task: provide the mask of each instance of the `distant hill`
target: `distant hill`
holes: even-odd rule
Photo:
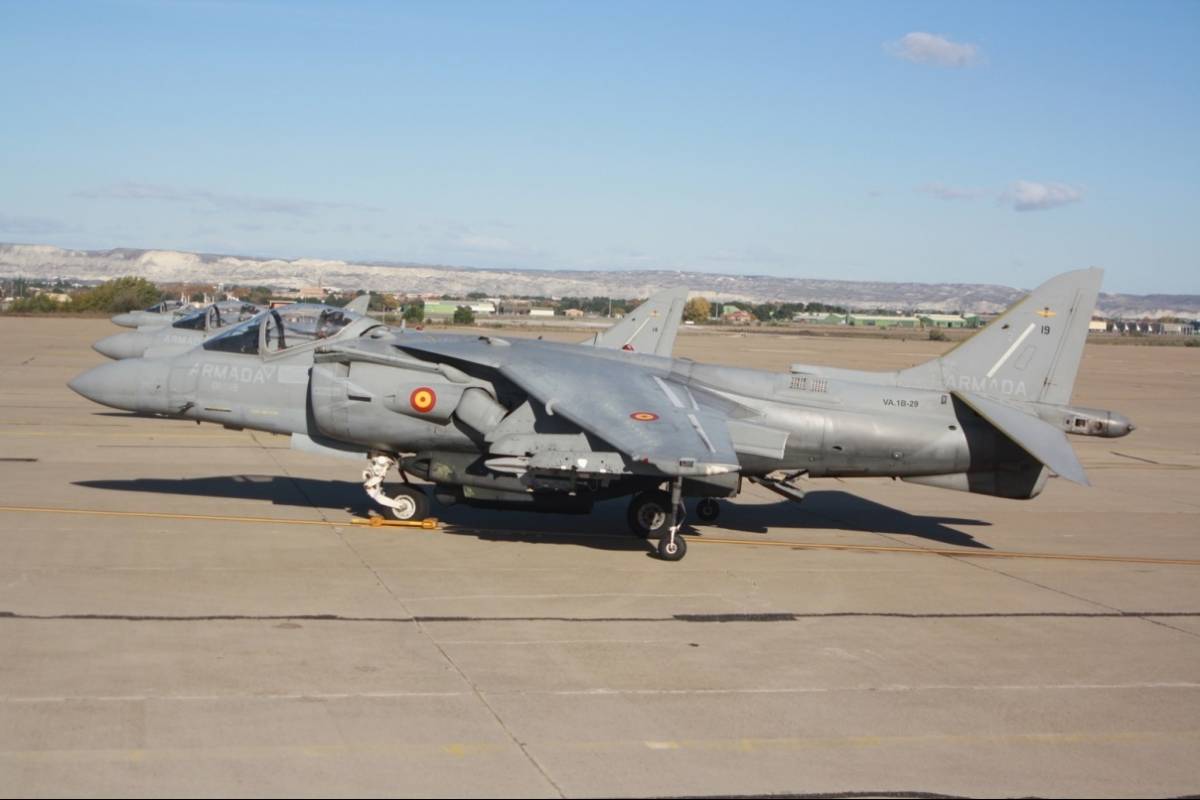
[[[157,282],[237,283],[295,287],[318,285],[386,291],[459,294],[475,291],[495,295],[588,296],[643,297],[659,289],[684,285],[695,293],[724,300],[757,302],[784,301],[818,302],[857,308],[884,308],[979,312],[1001,311],[1024,293],[1016,288],[989,284],[873,282],[653,270],[611,271],[482,269],[406,263],[363,263],[316,259],[286,260],[162,250],[117,249],[100,251],[69,250],[47,245],[0,244],[0,276],[102,280],[133,274]],[[1200,316],[1200,295],[1142,295],[1102,294],[1098,304],[1102,314],[1125,317]]]

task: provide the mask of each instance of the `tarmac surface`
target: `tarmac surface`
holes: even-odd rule
[[[1088,346],[1075,397],[1077,404],[1121,410],[1139,425],[1129,438],[1072,440],[1094,484],[1090,489],[1054,479],[1035,501],[1008,501],[876,479],[811,481],[803,506],[755,488],[726,503],[717,525],[697,525],[682,563],[661,562],[625,531],[623,503],[608,503],[586,518],[438,508],[441,530],[371,528],[349,524],[371,507],[359,485],[361,464],[292,452],[285,438],[177,421],[138,418],[94,405],[66,389],[66,380],[102,360],[89,345],[116,328],[104,320],[0,319],[0,794],[5,796],[386,795],[664,796],[850,793],[927,793],[980,796],[1162,796],[1200,793],[1200,414],[1200,350]],[[945,350],[945,342],[683,334],[677,355],[784,370],[794,361],[876,369],[908,366]]]

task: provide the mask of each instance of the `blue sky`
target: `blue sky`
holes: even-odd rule
[[[1063,269],[1102,265],[1109,292],[1200,292],[1200,3],[604,3],[0,2],[0,240],[80,247],[161,247],[241,254],[419,261],[483,267],[673,269],[873,280],[964,281],[1030,286]]]

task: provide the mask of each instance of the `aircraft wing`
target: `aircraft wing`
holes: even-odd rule
[[[585,344],[593,344],[598,347],[632,350],[636,352],[667,356],[671,355],[689,291],[685,288],[675,288],[656,293],[612,326]]]
[[[1062,430],[1016,408],[981,394],[956,390],[952,393],[965,403],[1034,458],[1062,477],[1085,486],[1089,484],[1085,471]]]
[[[640,365],[607,357],[590,356],[585,349],[536,342],[512,342],[485,338],[471,341],[417,342],[396,345],[412,355],[442,359],[466,369],[470,365],[494,369],[543,405],[549,414],[559,415],[624,453],[631,461],[649,465],[669,476],[712,475],[738,471],[739,463],[724,415],[697,402],[687,387],[662,378]]]

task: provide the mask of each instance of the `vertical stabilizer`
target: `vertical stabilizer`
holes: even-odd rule
[[[1093,268],[1063,273],[1044,283],[978,332],[936,361],[945,388],[1013,400],[1063,405],[1069,403],[1104,271]],[[922,365],[904,372],[927,377],[930,365]]]
[[[610,328],[597,335],[592,343],[596,346],[632,350],[636,352],[667,356],[671,355],[689,290],[681,287],[662,291],[653,295]]]
[[[363,293],[345,305],[345,309],[349,311],[363,315],[367,313],[371,297],[369,293]]]

